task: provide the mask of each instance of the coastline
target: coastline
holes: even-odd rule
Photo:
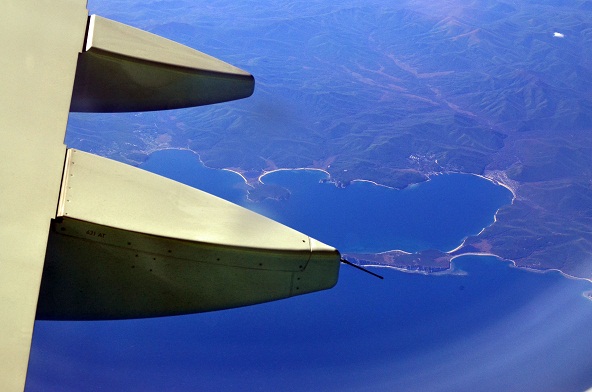
[[[387,268],[396,270],[400,272],[407,273],[427,275],[447,275],[455,273],[454,264],[454,260],[465,256],[486,257],[493,257],[503,262],[510,263],[512,268],[529,272],[542,274],[555,272],[560,274],[565,278],[578,281],[586,281],[592,284],[592,279],[574,276],[555,268],[551,268],[539,269],[526,266],[518,266],[514,260],[509,260],[492,253],[467,252],[457,255],[451,257],[448,269],[444,271],[430,272],[423,270],[416,270],[394,265],[371,263],[360,263],[359,265],[366,268]],[[392,250],[394,251],[382,252],[380,253],[397,252],[408,254],[411,254],[407,252],[398,250]],[[586,298],[592,301],[592,290],[584,292],[591,294]]]
[[[469,251],[461,252],[468,239],[477,238],[488,228],[496,223],[499,211],[503,208],[512,205],[519,197],[517,193],[518,185],[512,183],[502,171],[490,171],[482,174],[451,172],[439,172],[423,173],[426,177],[425,181],[409,184],[403,189],[429,181],[435,176],[455,174],[472,175],[487,180],[495,185],[502,186],[511,192],[512,198],[510,204],[500,207],[494,214],[492,223],[484,227],[476,234],[465,237],[458,246],[448,251],[441,251],[442,254],[449,257],[449,263],[446,271],[429,271],[421,269],[413,269],[388,264],[370,263],[359,264],[367,267],[386,268],[396,269],[401,272],[410,273],[417,273],[433,275],[453,273],[453,261],[457,258],[464,256],[482,256],[495,257],[503,261],[510,262],[514,268],[523,269],[530,272],[543,273],[554,271],[569,279],[584,280],[592,283],[592,278],[579,277],[567,273],[557,268],[536,268],[528,266],[518,266],[514,260],[504,258],[494,253]],[[331,173],[325,168],[310,167],[292,168],[277,168],[265,171],[256,177],[248,178],[240,168],[215,168],[207,166],[202,160],[199,153],[188,148],[176,147],[167,147],[159,149],[154,149],[146,153],[148,157],[153,153],[160,151],[169,150],[189,151],[196,155],[197,159],[203,167],[214,170],[221,170],[236,173],[248,187],[254,188],[259,184],[265,185],[264,177],[269,174],[284,171],[319,171],[325,174],[330,183]],[[413,253],[398,249],[394,249],[372,254],[377,255],[395,253],[402,255],[420,255],[422,251]],[[375,181],[359,178],[349,182],[363,182],[389,189],[397,189]],[[333,182],[334,186],[338,186],[339,182]],[[343,188],[349,184],[342,184]]]
[[[330,173],[324,169],[320,168],[279,168],[271,170],[267,171],[264,171],[263,174],[259,175],[257,179],[259,183],[264,184],[265,184],[262,179],[265,176],[276,172],[287,171],[320,171],[324,173],[330,178]]]

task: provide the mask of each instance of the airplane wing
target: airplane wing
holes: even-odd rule
[[[230,308],[275,300],[333,287],[337,280],[339,255],[336,250],[277,222],[204,192],[131,166],[69,148],[57,215],[51,226],[36,318],[58,320],[88,320],[138,318],[192,313]]]
[[[4,391],[23,391],[35,317],[58,320],[110,319],[159,316],[214,310],[268,301],[332,287],[337,281],[340,256],[335,249],[284,226],[208,194],[161,177],[98,156],[65,148],[64,137],[69,111],[111,112],[167,109],[201,105],[248,97],[253,92],[254,80],[250,74],[214,58],[168,40],[98,16],[88,16],[84,0],[37,1],[33,0],[4,0],[0,6],[0,47],[3,53],[0,63],[0,160],[0,342],[0,388]]]
[[[238,68],[186,46],[126,25],[93,14],[89,19],[87,37],[83,51],[78,57],[75,82],[72,96],[71,111],[80,112],[118,112],[172,109],[210,104],[248,97],[253,93],[254,79],[252,75]]]
[[[8,391],[22,391],[24,387],[38,295],[51,219],[55,218],[66,149],[64,138],[76,68],[77,56],[83,45],[88,13],[84,1],[39,2],[34,0],[9,0],[0,2],[0,46],[2,50],[0,80],[0,160],[0,274],[0,354],[2,370],[0,374],[0,389]]]

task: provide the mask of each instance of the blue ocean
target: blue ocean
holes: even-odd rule
[[[493,222],[494,215],[498,208],[511,202],[512,195],[509,190],[476,176],[456,174],[434,176],[430,181],[399,191],[367,182],[356,182],[344,189],[322,181],[328,178],[325,172],[314,170],[299,170],[275,171],[262,177],[263,183],[284,188],[290,193],[285,200],[266,199],[259,203],[248,202],[246,195],[247,186],[239,175],[231,172],[211,169],[200,164],[198,156],[189,151],[163,150],[152,154],[142,168],[203,190],[268,216],[346,252],[379,252],[396,249],[412,252],[428,249],[448,251],[457,247],[466,236],[478,234],[480,230]]]
[[[592,289],[590,282],[567,279],[556,272],[534,273],[518,269],[493,257],[464,256],[456,259],[450,273],[435,275],[406,273],[387,268],[375,269],[386,278],[382,281],[344,265],[337,286],[330,290],[261,305],[211,313],[155,319],[102,322],[36,322],[27,386],[28,391],[69,390],[213,391],[583,391],[592,386],[592,304],[582,293]],[[474,235],[493,221],[496,210],[512,201],[509,190],[476,176],[453,174],[436,176],[431,180],[401,191],[360,182],[343,189],[321,181],[327,176],[321,171],[279,171],[263,176],[263,182],[283,187],[290,192],[286,200],[247,201],[244,180],[232,172],[204,168],[196,155],[188,151],[169,150],[152,154],[142,167],[223,197],[288,224],[345,252],[375,252],[398,249],[412,252],[424,249],[452,250],[467,236]]]

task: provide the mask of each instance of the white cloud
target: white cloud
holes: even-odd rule
[[[559,38],[563,38],[566,36],[563,34],[558,32],[554,32],[553,35],[553,37]]]

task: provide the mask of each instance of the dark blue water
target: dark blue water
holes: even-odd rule
[[[233,172],[208,168],[203,165],[196,154],[190,151],[178,150],[165,150],[152,153],[148,158],[140,167],[143,169],[175,180],[241,205],[246,201],[246,192],[248,187],[244,182],[241,176]]]
[[[281,301],[233,310],[168,318],[106,322],[36,322],[27,387],[29,391],[127,390],[158,391],[476,391],[582,391],[592,385],[592,333],[592,303],[581,295],[592,287],[588,282],[566,279],[558,273],[537,274],[517,269],[492,257],[466,256],[455,260],[455,274],[432,276],[383,269],[384,282],[342,266],[339,283],[334,289]],[[468,176],[442,176],[402,193],[366,184],[357,184],[344,190],[318,183],[321,172],[286,172],[264,178],[288,187],[292,193],[289,203],[266,202],[263,209],[285,220],[300,210],[306,219],[295,218],[309,232],[316,229],[317,238],[327,241],[334,237],[337,243],[361,226],[360,237],[342,242],[371,249],[376,242],[392,244],[407,225],[397,225],[402,219],[384,219],[381,230],[373,230],[372,213],[397,211],[398,216],[426,217],[415,222],[420,239],[414,243],[411,234],[406,242],[417,248],[423,246],[450,248],[454,242],[493,220],[493,212],[509,199],[505,191],[480,178]],[[194,155],[187,152],[155,153],[144,167],[232,198],[246,205],[240,178],[231,173],[204,169]],[[480,210],[478,202],[488,190],[497,203]],[[356,211],[349,203],[364,203],[372,199],[368,216]],[[332,223],[347,215],[347,225]],[[439,233],[447,238],[430,238],[426,233]],[[449,208],[441,212],[432,205]],[[448,227],[457,233],[448,237]],[[409,203],[405,209],[395,204]],[[314,227],[315,219],[323,229]],[[414,208],[431,209],[429,213]]]
[[[590,286],[585,282],[568,280],[556,273],[536,274],[514,269],[492,258],[464,257],[456,266],[467,275],[428,276],[384,270],[385,280],[380,281],[343,267],[339,284],[331,290],[272,303],[220,312],[148,320],[68,323],[37,322],[29,375],[28,391],[66,390],[219,391],[499,391],[582,391],[591,385],[592,305],[579,294]]]
[[[428,249],[450,250],[457,247],[466,236],[476,234],[483,228],[492,223],[495,212],[502,206],[511,203],[512,193],[506,189],[476,176],[456,174],[435,176],[432,180],[400,191],[378,186],[367,182],[355,182],[346,189],[338,188],[331,184],[320,184],[319,181],[328,178],[324,172],[311,170],[281,171],[271,173],[263,177],[264,183],[282,186],[290,191],[290,199],[277,201],[268,199],[258,204],[246,201],[245,185],[241,176],[229,172],[210,169],[200,164],[197,156],[189,151],[166,150],[154,153],[141,167],[211,193],[261,213],[331,245],[345,252],[376,252],[397,249],[413,252]]]
[[[323,172],[297,171],[273,172],[264,177],[264,182],[282,186],[291,190],[290,200],[277,202],[267,199],[261,211],[273,211],[272,216],[323,241],[347,251],[358,251],[377,252],[395,249],[400,249],[412,252],[427,249],[450,250],[458,246],[467,235],[476,234],[484,227],[492,223],[494,215],[498,208],[511,202],[512,196],[508,190],[476,176],[454,174],[437,176],[428,182],[400,191],[378,186],[367,182],[353,183],[346,191],[329,184],[318,184],[319,180],[326,177]]]

